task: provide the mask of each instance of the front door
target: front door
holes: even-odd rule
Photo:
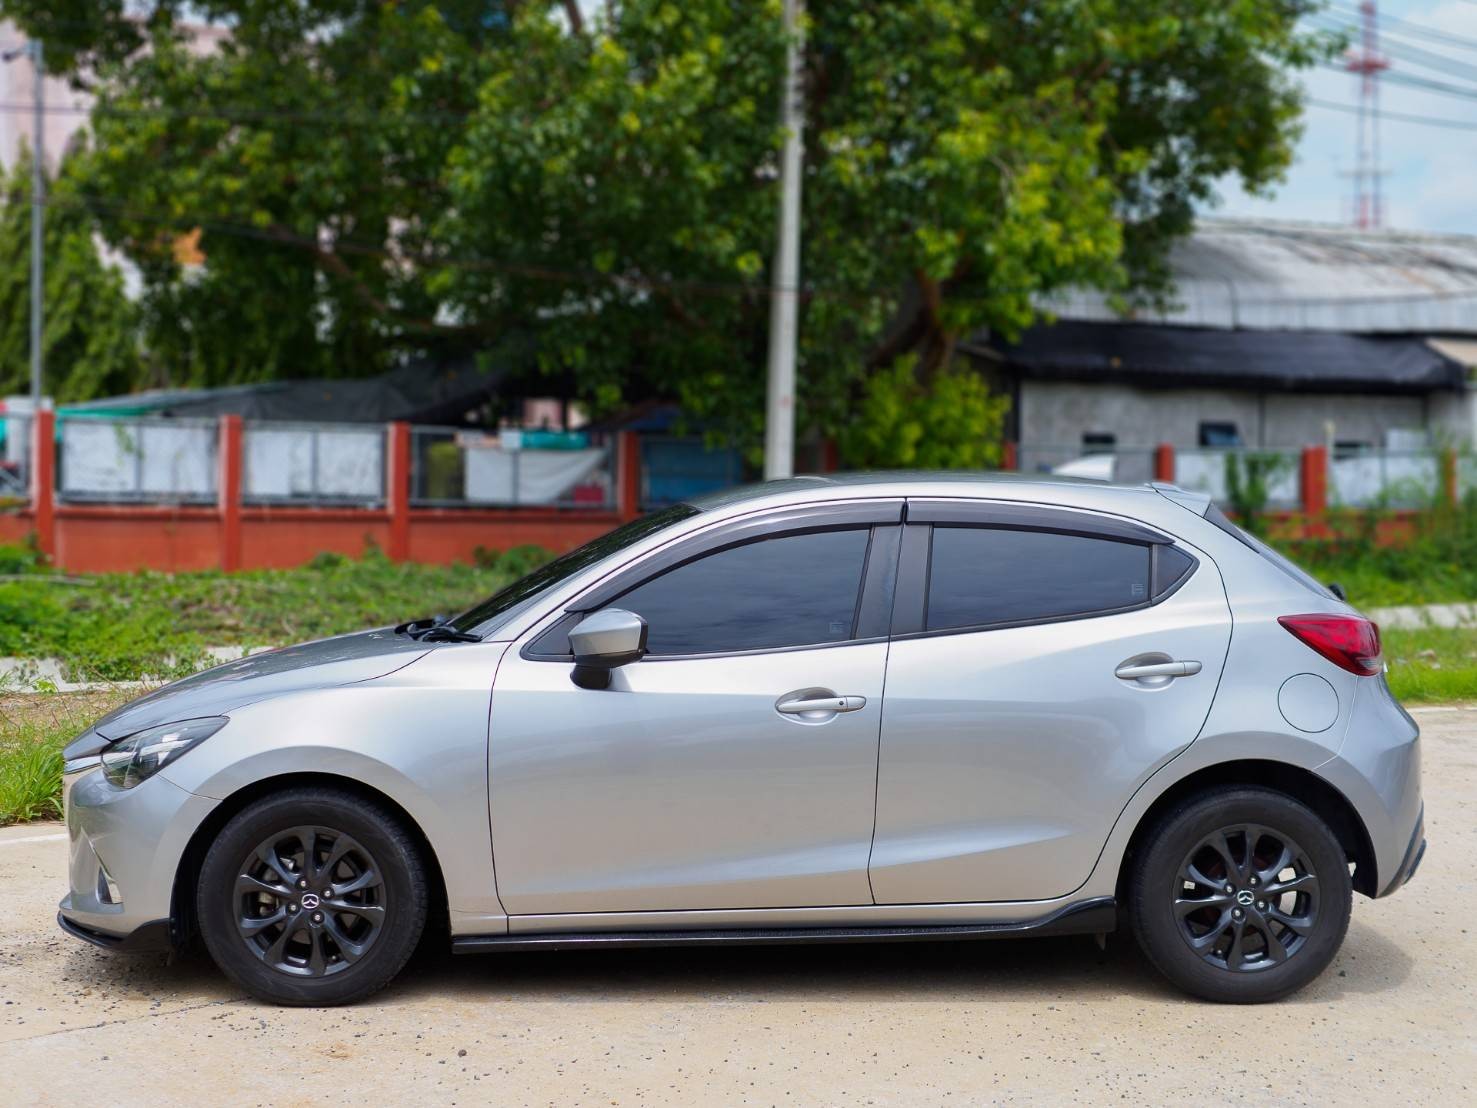
[[[890,590],[898,527],[855,526],[774,534],[705,553],[634,585],[606,605],[638,612],[649,623],[649,656],[615,671],[608,690],[579,689],[570,681],[571,663],[549,652],[547,630],[507,654],[495,680],[490,729],[491,817],[499,897],[511,915],[871,904],[867,865],[873,828],[877,754],[887,642],[862,624],[862,583]],[[835,698],[837,709],[792,710],[792,700]],[[890,559],[885,580],[875,570]]]
[[[1196,738],[1208,714],[1229,642],[1230,615],[1219,574],[1209,559],[1177,545],[1145,540],[1106,519],[1102,535],[1085,512],[1031,527],[1011,517],[1009,527],[948,525],[948,514],[921,526],[911,503],[899,581],[899,610],[889,660],[880,758],[876,840],[870,872],[877,903],[929,903],[1051,899],[1069,894],[1087,879],[1119,814],[1148,775]]]

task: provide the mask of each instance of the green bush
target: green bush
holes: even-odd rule
[[[1329,517],[1332,538],[1276,542],[1282,550],[1322,580],[1338,582],[1357,606],[1376,606],[1477,600],[1477,490],[1472,491],[1455,507],[1440,502],[1412,516],[1412,534],[1407,541],[1381,543],[1376,540],[1384,513],[1379,510],[1334,512]]]

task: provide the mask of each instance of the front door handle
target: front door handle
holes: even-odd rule
[[[828,696],[822,697],[810,696],[794,699],[781,698],[775,705],[777,711],[787,714],[836,713],[857,711],[866,705],[866,697],[853,696]]]
[[[1130,660],[1119,665],[1114,672],[1117,678],[1125,680],[1140,680],[1154,678],[1170,679],[1198,674],[1202,668],[1201,662],[1194,660],[1175,660],[1141,663]]]

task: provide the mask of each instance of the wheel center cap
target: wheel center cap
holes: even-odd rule
[[[1255,894],[1249,889],[1241,889],[1236,893],[1235,898],[1237,904],[1243,907],[1248,907],[1252,905],[1255,899]],[[307,899],[305,896],[303,905],[307,906]]]
[[[320,905],[320,899],[318,895],[311,893],[305,893],[301,898],[301,904],[304,909],[309,911],[316,910]]]

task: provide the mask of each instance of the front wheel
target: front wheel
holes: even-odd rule
[[[1193,994],[1217,1002],[1254,1003],[1277,999],[1301,988],[1325,969],[1342,943],[1350,916],[1353,887],[1343,849],[1326,823],[1304,805],[1282,793],[1255,787],[1233,787],[1196,794],[1170,810],[1149,833],[1130,874],[1129,907],[1134,934],[1149,960],[1176,985]]]
[[[197,915],[207,950],[225,973],[258,999],[285,1005],[335,1005],[358,1001],[385,986],[402,968],[416,946],[425,924],[428,894],[424,863],[411,836],[393,814],[362,798],[332,788],[292,788],[247,806],[226,824],[204,858],[197,891]]]

